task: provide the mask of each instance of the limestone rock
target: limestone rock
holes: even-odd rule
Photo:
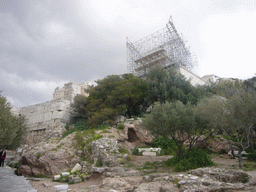
[[[61,174],[63,177],[68,176],[71,174],[68,172],[62,172]]]
[[[114,138],[103,138],[89,143],[92,154],[93,155],[91,155],[94,160],[94,163],[95,167],[97,166],[112,167],[119,166],[121,162],[126,162],[128,157],[125,153],[124,155],[119,153],[119,147],[117,144],[117,140]]]
[[[159,192],[161,188],[161,183],[157,182],[153,182],[149,183],[143,183],[139,185],[139,187],[134,191],[137,192]]]
[[[130,189],[133,187],[126,181],[124,180],[126,179],[118,178],[108,178],[110,177],[106,178],[102,181],[101,187],[111,187],[113,189],[118,189],[122,188],[126,189]]]
[[[80,164],[78,162],[73,168],[71,171],[71,173],[74,173],[76,171],[80,171],[82,168]]]
[[[60,179],[61,176],[59,175],[55,175],[53,179],[54,179],[55,182],[57,180]]]
[[[47,175],[51,176],[67,170],[75,165],[80,162],[80,158],[76,154],[77,150],[74,148],[75,144],[73,138],[76,133],[73,133],[61,140],[51,140],[48,142],[41,142],[35,145],[25,148],[22,155],[19,168],[18,173],[25,176],[43,175]]]
[[[82,179],[80,177],[71,175],[69,177],[69,182],[72,183],[78,183],[82,182]]]

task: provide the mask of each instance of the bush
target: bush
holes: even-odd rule
[[[85,120],[84,119],[80,119],[82,120],[79,120],[75,123],[74,128],[73,128],[69,130],[69,125],[73,124],[71,123],[66,124],[66,127],[65,125],[66,130],[62,135],[63,138],[70,134],[74,132],[81,131],[83,131],[89,129],[89,126],[87,125]]]
[[[187,171],[191,169],[195,169],[201,167],[211,166],[214,164],[211,160],[211,159],[210,155],[206,152],[200,149],[198,149],[196,153],[195,149],[192,149],[188,154],[187,158],[185,158],[179,161],[179,159],[177,156],[177,155],[170,159],[169,159],[165,162],[167,166],[174,167],[174,171],[180,172],[183,171]]]
[[[142,154],[143,153],[139,152],[138,147],[134,147],[134,148],[132,152],[133,155],[141,156]]]
[[[256,153],[250,153],[247,155],[247,159],[250,161],[256,161]]]
[[[129,151],[126,149],[122,147],[119,147],[119,153],[124,154],[129,154]]]
[[[123,124],[118,124],[117,127],[117,129],[123,130],[125,127],[125,125]]]
[[[151,146],[157,148],[161,148],[162,150],[161,149],[161,154],[159,155],[171,155],[173,154],[176,147],[177,147],[174,141],[170,139],[167,139],[161,136],[159,136],[155,138],[154,139],[151,144]]]

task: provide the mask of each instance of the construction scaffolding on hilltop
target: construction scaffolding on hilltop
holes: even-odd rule
[[[126,42],[127,50],[127,55],[128,71],[139,77],[143,77],[147,74],[151,67],[158,65],[160,65],[167,69],[171,67],[171,66],[180,65],[184,67],[189,70],[191,70],[196,62],[187,46],[186,48],[185,42],[182,37],[178,33],[173,23],[172,19],[171,17],[168,23],[167,23],[165,28],[156,32],[133,43],[127,38],[127,44]]]

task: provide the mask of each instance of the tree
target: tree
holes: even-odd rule
[[[247,87],[248,88],[250,88],[256,90],[256,76],[253,77],[243,81],[243,85]]]
[[[229,139],[230,146],[232,151],[233,151],[235,145],[238,149],[239,166],[242,167],[242,157],[241,152],[249,147],[252,140],[252,130],[255,124],[256,120],[256,92],[245,88],[238,88],[236,89],[232,89],[232,97],[230,93],[228,98],[217,96],[203,99],[198,105],[198,114],[206,123],[207,121],[207,126],[216,129],[220,129]]]
[[[155,102],[165,103],[167,101],[171,102],[179,100],[185,104],[189,102],[193,104],[196,104],[198,100],[209,93],[208,89],[206,89],[206,86],[199,86],[195,87],[182,75],[176,72],[171,69],[169,71],[165,70],[162,66],[157,66],[153,68],[152,68],[146,77],[147,87],[147,99],[148,103],[152,104]]]
[[[3,97],[0,91],[0,148],[5,149],[14,149],[18,147],[23,142],[26,132],[27,128],[25,124],[25,118],[21,116],[14,116],[11,112],[11,107],[10,103],[8,103],[5,97]]]
[[[131,74],[125,74],[121,75],[111,75],[101,80],[96,80],[97,86],[90,88],[90,94],[88,98],[81,96],[77,96],[74,101],[73,107],[73,111],[77,113],[77,117],[88,117],[88,123],[93,126],[96,126],[104,122],[112,124],[114,123],[114,118],[118,115],[124,115],[129,117],[133,116],[137,116],[144,112],[147,109],[148,105],[145,100],[147,87],[145,81]]]
[[[74,101],[71,105],[71,113],[75,121],[79,120],[80,119],[87,119],[88,117],[86,106],[88,105],[88,101],[86,96],[82,95],[76,95],[74,99]]]
[[[146,116],[146,117],[143,121],[143,126],[147,129],[151,131],[151,133],[157,136],[162,136],[167,139],[170,138],[174,141],[178,148],[176,152],[179,159],[180,160],[187,156],[192,148],[192,146],[196,145],[201,135],[209,135],[205,138],[208,138],[212,131],[206,129],[206,127],[202,125],[202,123],[196,116],[194,112],[195,106],[190,104],[191,103],[184,104],[180,101],[169,103],[171,102],[165,102],[164,104],[156,103],[150,114]],[[185,155],[183,149],[185,140],[189,140],[189,148]]]
[[[153,104],[154,102],[158,102],[163,103],[167,100],[168,96],[167,86],[168,82],[168,73],[164,68],[160,66],[155,66],[157,67],[152,68],[146,77],[147,87],[147,99],[149,103]]]

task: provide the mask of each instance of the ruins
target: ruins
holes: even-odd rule
[[[128,72],[132,73],[137,76],[142,78],[146,76],[150,69],[156,65],[160,65],[167,69],[171,68],[177,72],[184,75],[194,86],[217,82],[221,79],[214,75],[208,75],[201,78],[192,72],[191,71],[196,63],[196,59],[187,47],[181,35],[177,31],[173,23],[172,19],[171,17],[165,28],[133,43],[127,38],[126,48],[127,46],[127,56]],[[89,95],[89,91],[90,82],[78,84],[70,82],[70,83],[65,84],[63,88],[56,88],[53,94],[53,100],[43,103],[12,110],[17,115],[24,115],[27,119],[27,125],[29,129],[29,135],[27,141],[28,144],[36,143],[49,138],[56,137],[60,137],[65,129],[65,124],[71,121],[70,105],[76,95],[81,94],[87,96]],[[115,121],[119,121],[123,120],[118,116]]]
[[[38,104],[20,108],[18,109],[14,109],[13,114],[25,116],[27,119],[27,126],[29,130],[29,134],[26,143],[31,144],[39,142],[44,139],[48,139],[54,137],[60,137],[65,129],[66,123],[70,122],[71,118],[70,109],[70,105],[76,95],[81,94],[87,96],[89,95],[88,91],[90,84],[89,82],[78,84],[70,82],[64,85],[64,87],[62,88],[57,87],[53,94],[53,100]]]

